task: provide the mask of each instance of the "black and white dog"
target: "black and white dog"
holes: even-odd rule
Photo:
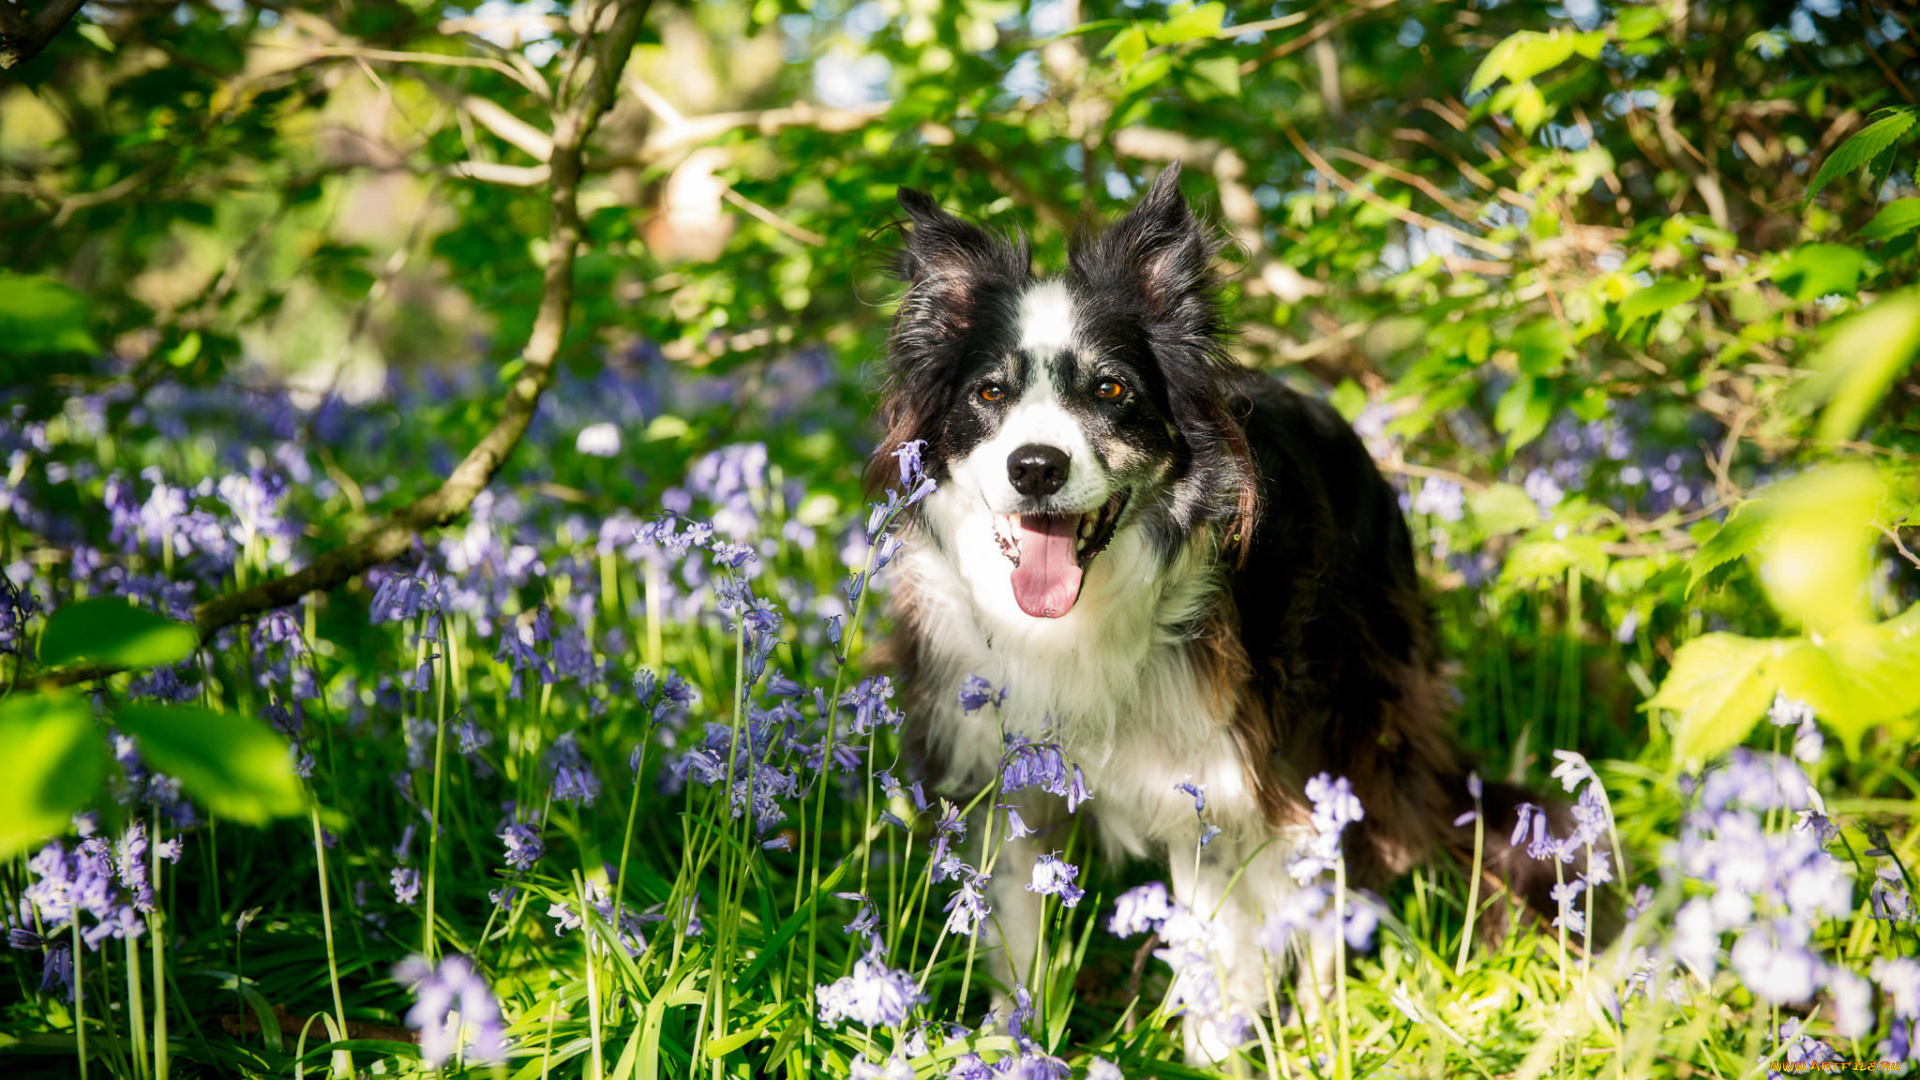
[[[971,796],[994,776],[1003,748],[992,713],[962,711],[956,692],[971,673],[1010,690],[1000,717],[1008,731],[1056,742],[1083,770],[1096,798],[1083,808],[1109,853],[1170,859],[1174,898],[1213,918],[1225,993],[1249,1014],[1269,1001],[1255,930],[1295,887],[1285,868],[1308,826],[1304,782],[1322,771],[1349,778],[1366,814],[1345,836],[1351,879],[1378,885],[1436,853],[1470,861],[1473,829],[1452,826],[1468,798],[1468,763],[1449,737],[1445,687],[1398,499],[1349,425],[1332,408],[1232,362],[1212,265],[1220,245],[1180,195],[1177,165],[1166,168],[1139,204],[1103,234],[1076,238],[1064,278],[1034,278],[1027,240],[1001,238],[941,210],[927,194],[902,188],[908,235],[895,267],[908,286],[893,321],[876,478],[895,466],[887,451],[906,440],[925,440],[924,460],[939,489],[914,509],[893,597],[898,630],[889,647],[907,700],[909,748],[938,787]],[[1063,846],[1064,809],[1026,793],[1022,816],[1041,833],[1005,851],[991,896],[1005,947],[1001,975],[1022,972],[1034,954],[1034,895],[1021,886],[1036,854]],[[1524,793],[1487,784],[1489,866],[1510,870],[1505,832]],[[1217,1061],[1231,1050],[1207,1023],[1188,1020],[1188,1055]],[[1200,825],[1183,781],[1204,785],[1208,821],[1224,831],[1195,855]],[[1514,886],[1527,894],[1552,885],[1551,873]]]

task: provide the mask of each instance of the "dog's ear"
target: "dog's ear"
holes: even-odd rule
[[[929,194],[903,186],[898,191],[898,201],[908,216],[905,245],[891,266],[894,276],[912,286],[899,314],[933,316],[951,333],[972,327],[980,308],[995,295],[1020,285],[1030,275],[1031,249],[1024,235],[1009,241],[941,209]]]
[[[1217,283],[1211,264],[1221,245],[1207,225],[1192,212],[1179,190],[1180,165],[1177,160],[1164,167],[1148,191],[1130,211],[1096,240],[1082,233],[1070,249],[1070,271],[1075,278],[1101,289],[1123,288],[1137,297],[1149,321],[1182,323],[1189,332],[1211,332],[1216,326]]]

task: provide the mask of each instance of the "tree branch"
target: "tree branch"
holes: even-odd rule
[[[505,395],[497,421],[436,490],[420,498],[299,571],[197,605],[194,624],[202,640],[249,615],[293,602],[307,593],[329,589],[374,566],[408,553],[418,533],[445,525],[465,513],[475,497],[486,487],[518,445],[550,380],[567,327],[574,289],[574,262],[585,233],[576,207],[584,148],[600,118],[614,100],[622,71],[634,45],[651,0],[625,0],[600,40],[595,67],[580,95],[555,109],[551,174],[549,256],[544,272],[541,300],[530,338],[521,355],[522,367]],[[41,681],[41,685],[67,685],[113,674],[111,667],[60,671]]]
[[[36,57],[81,7],[83,0],[51,0],[32,15],[26,15],[22,9],[7,0],[0,0],[0,69],[9,69]]]

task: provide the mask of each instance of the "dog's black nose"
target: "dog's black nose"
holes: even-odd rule
[[[1016,449],[1008,458],[1008,473],[1010,482],[1017,492],[1027,497],[1044,497],[1054,495],[1066,484],[1069,468],[1069,457],[1058,448],[1036,444],[1026,444]]]

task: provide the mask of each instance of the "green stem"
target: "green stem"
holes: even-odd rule
[[[337,1026],[344,1038],[346,1025],[331,913],[330,896],[323,836],[316,805],[310,805],[310,819],[318,869],[318,876],[329,977]],[[335,1055],[336,1075],[352,1076],[350,1053]],[[346,1070],[343,1074],[338,1071],[342,1066]]]
[[[441,804],[447,701],[448,664],[443,660],[437,680],[437,716],[426,878],[426,900],[423,921],[423,953],[430,963],[436,959],[437,938],[435,930],[436,877],[438,840],[441,830]],[[449,632],[445,635],[451,640],[453,635]]]
[[[129,935],[125,940],[126,978],[129,1008],[128,1026],[132,1044],[134,1072],[137,1079],[148,1075],[148,1054],[145,1025],[146,1021],[143,986],[136,939]]]
[[[157,900],[162,894],[162,863],[159,856],[162,838],[158,808],[155,804],[150,815],[150,881],[156,900],[155,909],[148,917],[152,957],[155,1002],[153,1021],[153,1076],[158,1080],[167,1080],[169,1073],[165,970],[165,944],[164,915]]]
[[[1456,966],[1456,976],[1463,975],[1468,957],[1477,913],[1478,897],[1484,852],[1485,821],[1481,798],[1475,797],[1475,832],[1473,861],[1470,873],[1470,884],[1466,910],[1466,920]]]
[[[70,920],[70,931],[73,972],[74,1010],[74,1021],[76,1033],[79,1070],[81,1080],[88,1080],[88,1057],[86,1041],[84,1003],[84,986],[82,960],[82,945],[78,923],[78,910],[73,910]]]

